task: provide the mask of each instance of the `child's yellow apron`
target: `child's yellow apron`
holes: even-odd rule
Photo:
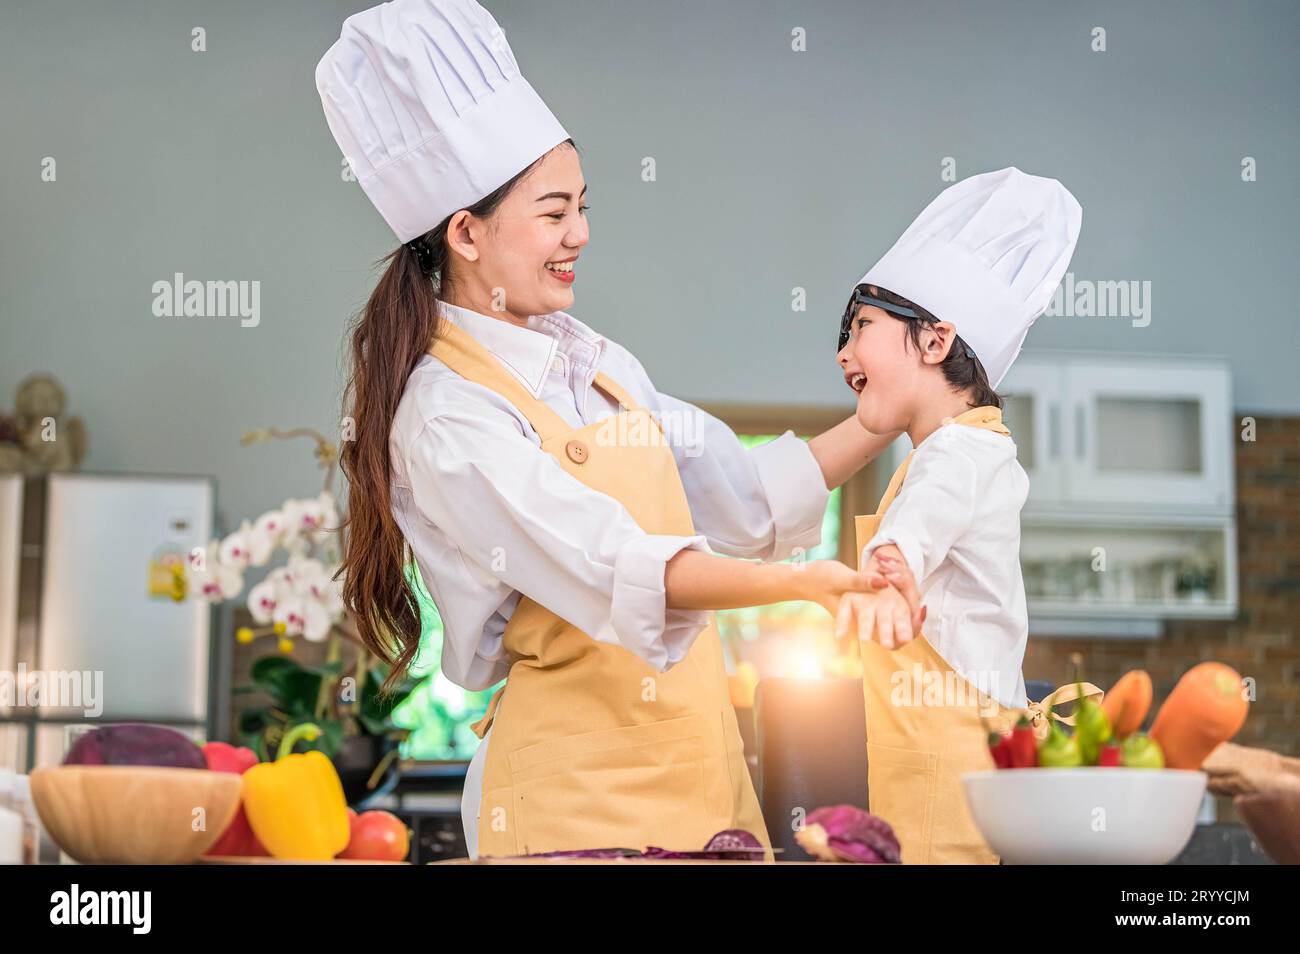
[[[859,644],[862,659],[867,731],[869,811],[890,823],[899,839],[903,863],[935,864],[940,863],[997,864],[999,859],[987,846],[969,814],[961,781],[962,773],[994,768],[982,715],[999,731],[1007,731],[1022,711],[1004,709],[957,674],[920,633],[901,649],[889,651],[873,640]],[[855,517],[858,560],[900,487],[912,458],[910,452],[893,476],[875,514]],[[983,405],[953,418],[953,423],[989,429],[1010,436],[997,407]]]
[[[700,850],[715,832],[742,827],[771,848],[744,757],[735,712],[730,702],[720,639],[712,617],[683,660],[662,674],[624,647],[596,641],[522,593],[503,634],[511,662],[507,682],[494,696],[484,719],[473,727],[480,739],[492,725],[481,796],[478,849],[481,856],[505,856],[562,850],[657,846],[677,850]],[[473,337],[446,320],[429,352],[462,376],[502,395],[530,421],[547,453],[582,483],[621,502],[646,533],[688,536],[696,533],[673,454],[659,423],[610,378],[598,372],[594,383],[621,404],[620,413],[576,430],[529,392]]]

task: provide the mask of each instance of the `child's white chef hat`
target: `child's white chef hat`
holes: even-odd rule
[[[1067,269],[1081,228],[1082,207],[1059,181],[1027,174],[1013,167],[973,176],[947,188],[928,205],[879,262],[859,282],[882,287],[916,303],[938,319],[951,322],[982,363],[992,387],[997,387],[1018,355],[1032,322],[1044,311]]]
[[[473,0],[393,0],[346,18],[339,37],[319,62],[315,74],[328,125],[366,194],[403,243],[427,232],[451,213],[469,206],[496,189],[569,136],[522,74],[503,32],[489,12]]]

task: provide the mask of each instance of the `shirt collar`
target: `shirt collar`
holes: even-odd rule
[[[603,337],[575,318],[562,311],[527,317],[527,328],[437,299],[436,307],[439,314],[472,336],[517,376],[533,396],[539,398],[547,375],[557,352],[562,352],[570,363],[596,368],[604,351],[606,341]]]

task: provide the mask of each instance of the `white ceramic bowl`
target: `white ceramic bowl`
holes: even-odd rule
[[[995,769],[962,775],[971,815],[992,850],[1007,864],[1166,864],[1178,855],[1191,837],[1206,786],[1206,773],[1186,770],[1082,767],[1066,768]]]

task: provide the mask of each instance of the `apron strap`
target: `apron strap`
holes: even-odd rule
[[[488,349],[449,319],[439,318],[437,335],[427,352],[442,361],[456,373],[501,395],[525,416],[544,443],[553,438],[570,432],[575,429],[542,401],[532,395]],[[624,388],[599,370],[595,376],[594,383],[616,400],[626,412],[640,407]],[[497,709],[506,687],[505,682],[492,696],[483,718],[471,726],[471,730],[482,740],[493,723]]]
[[[506,687],[504,683],[492,696],[484,716],[470,727],[475,734],[480,740],[485,736],[493,721],[499,704]]]
[[[856,561],[858,570],[863,569],[862,550],[868,541],[875,533],[886,511],[897,495],[908,471],[915,449],[906,456],[892,476],[874,514],[856,516],[854,526],[858,550]],[[951,419],[951,423],[973,426],[1010,436],[1010,431],[1001,421],[1001,409],[990,405],[970,409]]]
[[[595,376],[594,383],[612,397],[627,411],[636,410],[638,406],[625,389],[602,372],[598,371]]]
[[[508,372],[496,357],[468,333],[448,319],[439,320],[439,332],[428,352],[466,379],[482,385],[504,397],[526,417],[543,442],[575,429],[543,402],[530,394],[516,378]],[[613,398],[627,411],[638,409],[638,405],[624,388],[602,372],[597,371],[594,383]]]
[[[1075,715],[1063,716],[1054,711],[1055,706],[1085,698],[1089,698],[1100,704],[1104,698],[1105,692],[1090,682],[1066,684],[1055,689],[1039,702],[1029,701],[1028,707],[1035,736],[1040,742],[1050,734],[1051,729],[1050,722],[1054,719],[1072,727],[1075,723]]]
[[[993,406],[980,406],[969,410],[951,419],[951,423],[973,426],[1010,436],[1010,432],[1001,421],[1001,410]],[[907,455],[892,476],[874,515],[877,520],[882,517],[896,496],[907,473],[915,448]]]
[[[428,352],[466,379],[482,385],[504,397],[527,418],[543,442],[571,430],[571,426],[546,404],[530,394],[493,354],[469,334],[448,319],[440,318],[438,332]]]

